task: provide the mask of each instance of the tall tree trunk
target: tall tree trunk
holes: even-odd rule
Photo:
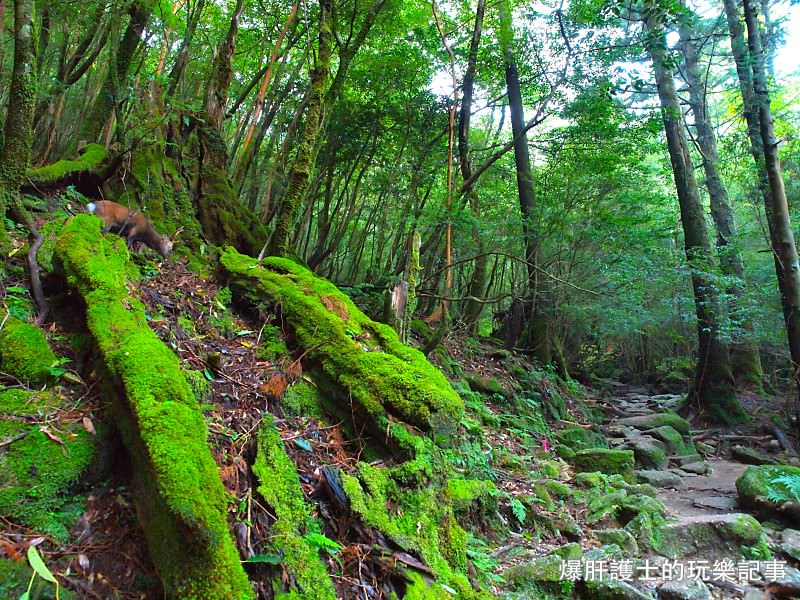
[[[472,173],[469,145],[469,134],[475,76],[486,0],[479,0],[476,8],[475,23],[468,58],[468,62],[463,81],[462,103],[459,116],[458,139],[459,161],[464,182],[470,181]],[[467,294],[469,298],[464,309],[463,318],[470,332],[475,332],[484,305],[480,300],[485,293],[487,257],[479,230],[480,216],[479,198],[472,182],[463,192],[467,198],[475,221],[471,233],[476,254],[473,271]]]
[[[763,165],[771,195],[771,205],[765,207],[770,223],[770,230],[772,249],[777,262],[783,266],[784,283],[782,299],[792,367],[793,377],[800,392],[800,266],[790,218],[787,199],[779,161],[777,141],[775,137],[761,36],[755,8],[751,0],[743,0],[744,13],[748,34],[748,45],[750,53],[753,78],[754,103],[757,110],[761,143],[763,150]]]
[[[126,87],[130,66],[150,17],[151,9],[150,3],[140,0],[134,0],[129,9],[130,20],[118,47],[115,58],[115,64],[110,67],[103,85],[90,112],[84,120],[75,141],[96,142],[103,131],[108,121],[114,115],[115,109],[121,102],[121,93]]]
[[[32,141],[32,125],[34,108],[36,104],[36,46],[33,28],[33,16],[34,4],[33,0],[14,0],[14,52],[13,67],[9,89],[9,98],[0,153],[0,219],[5,218],[7,209],[18,212],[19,207],[19,190],[30,162]],[[7,239],[4,224],[0,229],[0,247],[4,247]]]
[[[530,318],[527,331],[528,343],[536,359],[543,364],[550,364],[553,359],[552,344],[550,338],[550,329],[544,307],[547,294],[544,288],[548,282],[540,280],[539,269],[538,235],[535,224],[535,210],[536,202],[533,175],[529,154],[527,132],[519,78],[514,52],[511,5],[509,0],[502,0],[499,5],[500,15],[500,30],[499,35],[505,62],[505,75],[512,128],[517,184],[522,223],[528,279],[527,312]],[[507,340],[508,345],[513,346],[517,340]]]
[[[198,0],[193,11],[187,7],[188,20],[187,25],[176,60],[169,74],[169,86],[167,91],[166,98],[171,98],[175,93],[183,77],[189,57],[189,49],[203,10],[205,5],[205,0]]]
[[[711,250],[702,203],[696,181],[680,106],[667,51],[666,37],[659,14],[652,14],[645,21],[647,33],[645,43],[651,57],[657,85],[665,131],[679,203],[684,236],[684,248],[691,275],[696,308],[698,339],[698,362],[689,397],[709,419],[733,423],[747,418],[734,395],[733,379],[727,346],[720,339],[720,305],[717,290],[705,274],[711,263]]]
[[[205,112],[209,123],[219,131],[221,131],[226,107],[228,92],[233,75],[232,68],[232,59],[235,50],[240,18],[243,8],[243,0],[238,0],[231,18],[230,25],[225,39],[216,50],[204,101]]]
[[[711,214],[717,229],[716,243],[722,272],[734,281],[727,291],[729,296],[728,306],[730,318],[745,332],[744,338],[736,341],[731,348],[731,359],[733,372],[739,381],[749,383],[761,388],[763,375],[758,347],[752,338],[753,326],[749,318],[742,315],[742,302],[744,295],[744,268],[742,256],[736,244],[736,227],[727,189],[718,171],[719,161],[716,136],[708,116],[705,88],[699,70],[696,50],[688,24],[684,23],[680,29],[682,53],[685,61],[685,75],[690,97],[690,106],[694,117],[698,144],[701,154],[705,175],[705,181],[710,199]]]
[[[323,118],[326,88],[329,74],[332,45],[331,0],[319,0],[320,5],[318,50],[314,66],[310,74],[310,92],[306,115],[305,129],[290,173],[288,187],[276,219],[275,229],[267,247],[268,253],[272,255],[286,255],[291,252],[290,245],[291,233],[296,213],[309,178],[312,165],[312,153]]]

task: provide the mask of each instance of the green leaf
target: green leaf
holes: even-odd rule
[[[214,375],[213,374],[207,366],[203,371],[204,376],[205,376],[208,381],[214,381],[215,379]]]
[[[524,505],[516,498],[512,498],[511,502],[511,506],[512,512],[517,520],[522,524],[524,524],[526,516],[526,511]]]
[[[236,335],[242,337],[240,336],[245,336],[256,332],[252,330],[246,330],[246,329],[237,332]]]
[[[58,585],[58,582],[46,566],[38,552],[35,546],[30,546],[27,553],[27,557],[31,567],[41,578]]]
[[[313,450],[311,444],[307,440],[300,438],[294,438],[294,442],[297,446],[305,451],[310,452]]]
[[[283,557],[278,555],[270,554],[258,554],[249,558],[244,561],[246,563],[255,563],[277,565],[283,563]]]
[[[331,555],[336,555],[343,549],[342,545],[322,534],[312,532],[301,537],[315,548],[326,552]]]

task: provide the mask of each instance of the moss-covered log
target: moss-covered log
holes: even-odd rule
[[[43,167],[28,169],[26,176],[26,180],[23,184],[23,189],[34,191],[61,188],[71,185],[85,195],[94,196],[104,181],[109,177],[114,166],[110,160],[107,151],[101,144],[88,144],[81,151],[78,157],[73,160],[64,159]]]
[[[51,375],[51,369],[57,361],[56,357],[50,348],[42,330],[35,326],[21,321],[9,315],[0,314],[0,321],[6,320],[0,332],[0,371],[12,375],[28,385],[39,386],[47,382]]]
[[[376,435],[404,437],[397,426],[399,420],[436,435],[447,435],[453,432],[460,419],[464,404],[444,376],[420,352],[401,343],[395,331],[391,327],[371,320],[358,309],[349,298],[330,283],[288,259],[269,257],[259,266],[256,260],[241,255],[228,248],[221,257],[221,263],[230,275],[233,292],[255,303],[269,303],[279,306],[284,318],[294,330],[299,345],[308,360],[318,363],[322,372],[340,388],[343,414],[354,415],[359,429],[365,425]],[[386,439],[390,446],[407,446],[403,439]]]
[[[272,527],[271,546],[283,556],[282,566],[286,575],[275,582],[275,588],[284,587],[281,581],[286,582],[293,598],[313,600],[336,600],[336,594],[324,564],[320,559],[318,551],[304,536],[310,534],[321,535],[321,524],[312,517],[310,509],[304,499],[299,477],[294,465],[286,453],[281,437],[268,418],[262,422],[258,437],[258,451],[253,471],[259,481],[258,491],[264,497],[276,519]]]
[[[254,597],[227,528],[225,492],[206,441],[207,433],[204,418],[174,355],[147,326],[142,305],[128,294],[126,276],[129,266],[123,240],[102,236],[99,221],[91,215],[79,215],[64,227],[57,241],[56,256],[70,285],[84,300],[88,328],[99,348],[101,378],[105,392],[112,402],[112,413],[132,458],[134,497],[153,560],[160,573],[168,596],[187,599],[245,599]]]

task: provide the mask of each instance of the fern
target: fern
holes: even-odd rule
[[[796,502],[800,502],[800,475],[781,475],[770,480],[767,486],[767,495],[770,501],[775,502],[786,502],[791,501]]]
[[[336,556],[344,548],[339,543],[322,534],[313,532],[302,536],[303,539],[318,550],[321,550],[332,556]]]
[[[522,502],[516,498],[512,498],[510,504],[512,512],[519,523],[524,525],[526,517],[526,511],[524,506]]]

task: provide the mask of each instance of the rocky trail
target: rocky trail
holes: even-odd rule
[[[598,401],[598,407],[609,417],[602,427],[608,437],[610,449],[631,449],[635,455],[636,478],[658,488],[657,498],[665,505],[669,529],[676,531],[684,529],[696,535],[704,525],[733,522],[733,517],[749,511],[739,503],[736,482],[751,465],[800,464],[800,460],[782,447],[786,440],[759,434],[754,424],[741,433],[723,429],[695,430],[681,430],[681,421],[670,422],[684,399],[680,394],[650,394],[647,388],[615,384]],[[796,597],[800,571],[792,566],[792,559],[800,554],[797,531],[766,520],[762,525],[770,548],[778,560],[788,560],[784,575],[771,585],[765,587],[763,580],[749,583],[727,581],[713,576],[704,580],[704,585],[699,582],[664,584],[657,589],[659,599],[681,598],[685,600],[705,598],[744,598],[748,600]],[[695,550],[701,550],[703,542],[698,541]],[[761,427],[765,431],[775,431],[774,427]],[[630,590],[630,597],[637,597],[636,592]],[[724,529],[714,525],[719,533]]]

